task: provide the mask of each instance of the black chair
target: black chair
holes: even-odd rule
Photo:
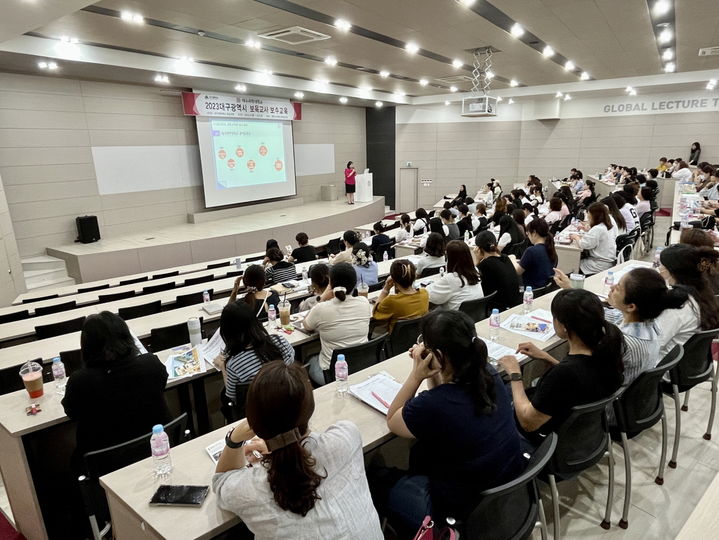
[[[643,245],[643,252],[648,254],[653,247],[654,235],[654,227],[656,222],[655,217],[655,211],[652,210],[643,214],[640,218],[640,235]]]
[[[49,299],[58,298],[60,294],[54,294],[46,296],[27,299],[23,299],[21,303],[26,304]]]
[[[375,262],[379,262],[383,261],[384,253],[388,253],[388,258],[391,259],[393,258],[392,248],[395,243],[393,239],[392,241],[381,244],[378,245],[376,250],[373,255]]]
[[[619,527],[626,529],[628,525],[628,515],[630,506],[632,481],[631,468],[631,454],[629,450],[628,439],[637,436],[643,431],[650,428],[661,420],[662,434],[662,448],[659,469],[655,482],[662,486],[667,449],[667,424],[662,392],[660,386],[662,378],[667,371],[674,368],[682,358],[683,350],[682,345],[677,345],[668,353],[658,366],[642,373],[628,386],[620,397],[612,403],[617,427],[612,427],[612,432],[619,431],[620,443],[623,449],[625,465],[625,492],[622,518],[619,522]]]
[[[388,336],[386,346],[388,357],[392,357],[406,351],[415,344],[420,333],[421,317],[413,319],[403,320],[397,321],[393,328],[392,332]]]
[[[616,240],[617,256],[617,264],[620,264],[631,259],[634,248],[634,246],[639,238],[641,232],[639,228],[636,228],[626,234],[617,236]]]
[[[125,280],[121,280],[118,285],[126,285],[138,283],[142,282],[147,281],[149,280],[149,276],[144,276],[137,278],[133,278]]]
[[[573,215],[569,214],[562,219],[558,221],[553,223],[550,227],[550,233],[555,234],[561,231],[567,227],[571,222]]]
[[[87,453],[83,456],[86,474],[78,478],[79,485],[86,513],[89,520],[94,539],[99,540],[110,532],[111,526],[107,502],[104,492],[98,481],[100,477],[151,456],[150,439],[153,433],[148,433],[132,440],[110,447]],[[171,446],[175,446],[191,437],[187,428],[187,412],[183,414],[164,426],[165,431],[168,435]]]
[[[0,324],[12,322],[20,320],[28,319],[30,317],[29,310],[25,309],[27,310],[23,310],[3,315],[0,315]]]
[[[552,279],[548,284],[542,287],[533,290],[533,298],[535,299],[545,295],[558,289],[559,288]]]
[[[533,453],[523,473],[513,480],[502,485],[484,491],[479,494],[479,502],[469,515],[464,523],[459,524],[460,538],[515,539],[523,539],[530,538],[535,528],[539,525],[543,538],[547,537],[547,528],[544,510],[538,488],[536,479],[554,454],[558,441],[558,436],[551,432]]]
[[[177,296],[175,302],[175,307],[178,308],[199,304],[203,302],[203,297],[204,291],[192,293]],[[214,290],[209,288],[207,291],[212,299]]]
[[[39,306],[35,308],[35,316],[41,316],[49,314],[56,313],[76,308],[78,303],[74,300],[72,301],[66,302],[43,307]]]
[[[128,291],[114,293],[103,295],[98,295],[98,299],[99,303],[105,303],[134,297],[136,293],[133,289]]]
[[[244,272],[241,270],[233,270],[227,272],[224,277],[226,278],[233,277],[237,277],[242,276]]]
[[[125,307],[118,308],[118,315],[125,321],[161,312],[162,308],[161,300],[157,300],[148,303],[135,306]]]
[[[384,344],[386,339],[386,334],[362,344],[342,349],[338,349],[334,350],[332,355],[329,369],[324,371],[325,382],[330,383],[335,381],[335,365],[338,354],[344,354],[348,365],[348,372],[351,374],[376,364],[382,361]]]
[[[433,267],[429,268],[424,268],[421,273],[419,277],[419,278],[423,278],[439,274],[442,267]]]
[[[158,280],[164,278],[171,277],[179,275],[179,270],[157,274],[152,275],[152,280]]]
[[[524,252],[530,245],[529,239],[525,238],[519,242],[512,244],[501,252],[507,255],[513,255],[519,260],[522,256]]]
[[[108,289],[110,286],[109,282],[105,284],[96,286],[94,286],[83,288],[78,288],[77,291],[79,293],[83,293],[90,292],[98,290]]]
[[[696,332],[684,345],[684,354],[681,361],[669,371],[669,381],[662,381],[662,391],[674,399],[675,407],[675,429],[672,455],[668,465],[676,469],[679,443],[681,434],[681,415],[679,394],[687,392],[697,385],[708,380],[712,379],[712,399],[709,422],[703,438],[707,440],[711,440],[711,430],[715,414],[717,387],[714,380],[714,371],[713,360],[711,356],[711,343],[719,334],[719,328]],[[688,409],[688,403],[685,403],[685,409]]]
[[[168,349],[182,345],[188,344],[190,340],[189,332],[186,321],[178,324],[157,328],[151,329],[150,340],[150,344],[152,351],[156,353],[163,350]],[[200,324],[202,329],[203,319],[200,316]]]
[[[184,286],[188,286],[208,282],[214,280],[214,274],[209,274],[209,275],[190,278],[185,279]]]
[[[59,355],[65,367],[66,373],[68,376],[83,366],[81,351],[81,349],[74,349],[76,350],[65,351],[61,351]]]
[[[604,519],[600,525],[605,529],[609,529],[611,522],[611,506],[614,488],[614,460],[606,413],[606,408],[625,390],[621,388],[609,397],[591,403],[573,407],[570,415],[561,425],[558,430],[558,443],[556,451],[544,471],[547,475],[551,491],[554,519],[554,538],[559,540],[561,529],[560,524],[559,497],[556,482],[573,478],[583,471],[596,464],[609,452],[609,487]]]
[[[209,269],[213,269],[220,268],[228,266],[230,266],[231,262],[232,261],[228,260],[223,262],[215,263],[208,264],[206,268]]]
[[[142,295],[151,294],[164,291],[171,290],[177,287],[175,282],[170,282],[168,283],[153,285],[144,286],[141,293]]]
[[[245,409],[247,393],[251,384],[251,381],[238,383],[235,388],[235,400],[229,401],[221,406],[221,411],[227,423],[230,424],[245,418],[246,414]]]
[[[328,255],[334,255],[338,254],[341,250],[341,246],[340,239],[332,239],[327,242],[326,249]]]
[[[458,310],[470,316],[475,323],[485,319],[489,316],[488,304],[493,300],[497,293],[497,291],[495,291],[487,296],[474,300],[464,301],[460,305]]]
[[[35,326],[35,332],[38,340],[45,339],[82,330],[86,317],[82,316],[77,318],[55,323]]]

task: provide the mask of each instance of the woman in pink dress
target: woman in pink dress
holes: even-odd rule
[[[346,168],[344,172],[345,178],[345,187],[347,202],[347,204],[354,205],[354,196],[356,184],[355,175],[356,177],[356,171],[353,162],[349,161]]]

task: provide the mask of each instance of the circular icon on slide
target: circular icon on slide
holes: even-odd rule
[[[252,171],[255,169],[256,165],[255,161],[254,160],[250,160],[247,162],[247,166],[250,171]]]
[[[244,155],[244,151],[242,147],[237,147],[236,152],[236,154],[238,158],[242,158]]]
[[[225,159],[225,158],[227,154],[224,148],[220,148],[218,152],[218,157],[221,159]]]
[[[274,164],[274,168],[278,171],[281,171],[283,168],[283,163],[281,160],[277,159]]]
[[[236,161],[232,158],[228,160],[227,165],[230,169],[234,169],[236,165]]]
[[[259,154],[264,157],[265,156],[266,156],[268,152],[268,147],[263,144],[261,144],[259,148]]]

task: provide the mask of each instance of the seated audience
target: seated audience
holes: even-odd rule
[[[378,265],[371,257],[369,248],[362,242],[358,242],[353,249],[352,265],[357,275],[357,286],[362,282],[368,285],[374,285],[378,283]]]
[[[448,243],[446,248],[447,258],[447,271],[444,276],[432,282],[427,288],[430,302],[437,306],[452,310],[457,310],[462,302],[482,298],[483,294],[478,272],[474,265],[469,247],[462,241],[455,240]]]
[[[631,232],[635,229],[639,227],[639,218],[633,204],[622,195],[623,192],[612,194],[612,197],[617,205],[621,213],[625,223],[627,233]]]
[[[297,272],[294,264],[289,262],[285,261],[282,253],[279,248],[271,248],[267,253],[268,265],[265,270],[266,284],[269,286],[282,283],[291,280],[297,280]]]
[[[389,332],[392,332],[396,323],[401,320],[413,319],[423,315],[429,310],[429,295],[425,288],[415,289],[413,285],[416,278],[416,270],[412,262],[404,259],[393,260],[390,270],[390,276],[386,281],[374,307],[373,318],[376,322],[386,324]],[[394,286],[395,294],[390,294]]]
[[[475,215],[473,219],[473,224],[476,217],[477,226],[474,230],[475,233],[481,230],[485,230],[489,225],[489,220],[487,217],[487,209],[485,203],[478,203],[476,206]]]
[[[517,244],[523,241],[525,237],[522,231],[519,227],[515,219],[511,216],[505,214],[500,220],[499,224],[500,228],[498,236],[499,237],[498,244],[500,252],[510,254]]]
[[[280,247],[276,239],[269,239],[266,243],[266,249],[265,256],[263,259],[262,264],[265,265],[269,264],[269,259],[267,255],[270,249],[271,249],[275,248],[280,249]]]
[[[308,276],[310,280],[310,286],[312,295],[301,302],[298,309],[300,312],[309,310],[317,304],[320,300],[321,295],[325,292],[329,284],[329,266],[323,263],[319,263],[311,266],[309,270]]]
[[[395,241],[399,243],[411,238],[413,235],[412,226],[410,218],[408,214],[402,214],[400,218],[400,226],[395,236]]]
[[[420,257],[416,264],[416,270],[418,275],[421,276],[425,269],[436,268],[445,266],[446,262],[445,255],[445,239],[438,233],[430,233],[425,244],[423,253]]]
[[[613,228],[607,208],[604,204],[597,202],[589,206],[588,215],[590,229],[582,236],[571,233],[570,237],[582,250],[586,250],[586,256],[580,259],[580,271],[588,276],[608,269],[616,263],[616,243],[615,238],[610,232]]]
[[[635,211],[637,215],[640,219],[646,213],[651,211],[651,207],[652,191],[650,188],[645,186],[640,189],[638,196],[638,201],[635,207]]]
[[[288,259],[289,262],[294,263],[300,263],[312,261],[317,259],[315,247],[308,244],[309,239],[307,233],[301,232],[296,235],[295,239],[300,247],[294,249]]]
[[[490,219],[493,226],[498,226],[501,218],[507,214],[507,203],[505,197],[499,197],[496,201],[494,207],[494,211]]]
[[[460,204],[458,208],[460,215],[457,224],[459,232],[459,237],[463,238],[468,231],[472,235],[474,231],[479,225],[479,220],[474,215],[470,213],[469,208],[466,204]]]
[[[541,218],[530,222],[527,228],[527,234],[532,246],[525,250],[519,261],[515,263],[516,273],[521,276],[525,287],[529,286],[535,289],[543,287],[550,282],[554,274],[554,269],[558,263],[558,258],[553,237],[549,231],[549,225]]]
[[[418,208],[415,213],[415,222],[413,228],[414,235],[421,235],[428,231],[429,227],[429,218],[426,210],[422,208]]]
[[[526,227],[528,223],[535,219],[539,217],[538,211],[537,207],[530,204],[526,203],[522,205],[522,209],[524,216],[524,218],[521,224],[524,228],[526,232]]]
[[[345,249],[335,255],[330,257],[330,265],[344,262],[347,263],[351,263],[352,261],[353,248],[360,240],[357,234],[354,230],[347,230],[343,235],[342,243],[344,243]]]
[[[440,217],[444,226],[447,230],[447,236],[449,240],[455,240],[460,238],[460,233],[458,225],[455,223],[455,219],[454,215],[451,211],[447,209],[443,209],[440,213]]]
[[[609,221],[612,226],[610,230],[611,236],[616,240],[617,236],[625,234],[628,232],[626,223],[623,215],[620,211],[615,198],[611,196],[608,196],[603,199],[600,202],[608,209]]]
[[[235,513],[258,539],[343,538],[383,539],[379,518],[373,506],[365,473],[362,440],[357,426],[349,421],[339,421],[320,433],[311,432],[309,425],[314,409],[314,396],[305,371],[298,365],[287,366],[279,362],[270,362],[261,369],[250,386],[246,403],[247,417],[229,432],[226,445],[220,456],[212,482],[220,508]],[[253,451],[263,456],[258,460],[253,457]],[[248,467],[248,457],[254,466]]]
[[[686,162],[681,159],[673,172],[672,171],[671,177],[678,180],[687,181],[691,180],[692,176],[691,170]]]
[[[264,289],[266,283],[265,278],[265,272],[260,265],[250,265],[245,271],[243,276],[237,278],[235,284],[228,300],[228,303],[234,303],[237,299],[237,295],[240,290],[246,293],[241,300],[250,305],[259,318],[266,319],[269,305],[275,305],[275,308],[280,300],[278,293],[270,289]],[[243,284],[244,288],[240,289]]]
[[[560,221],[564,217],[562,214],[562,209],[563,201],[558,197],[552,197],[549,202],[549,213],[545,217],[545,221],[550,224]]]
[[[383,233],[383,228],[381,221],[374,224],[373,226],[374,236],[373,234],[370,248],[372,253],[374,254],[378,253],[379,247],[383,245],[391,243],[390,237]]]
[[[496,308],[503,311],[517,305],[521,302],[521,296],[519,290],[519,278],[509,257],[499,252],[495,235],[490,231],[480,231],[475,237],[475,247],[473,251],[474,260],[480,273],[483,292],[487,297],[496,291],[496,295],[488,302],[488,310]]]

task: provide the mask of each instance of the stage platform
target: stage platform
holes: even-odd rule
[[[200,223],[190,223],[134,234],[104,239],[90,244],[78,243],[48,247],[46,254],[65,260],[69,275],[79,283],[156,270],[264,251],[266,239],[275,238],[281,246],[289,245],[296,246],[294,238],[297,232],[304,231],[312,238],[382,219],[385,213],[384,197],[373,197],[373,201],[349,206],[343,200],[314,202],[278,209],[262,209],[262,204],[257,205],[258,211],[247,215]]]

